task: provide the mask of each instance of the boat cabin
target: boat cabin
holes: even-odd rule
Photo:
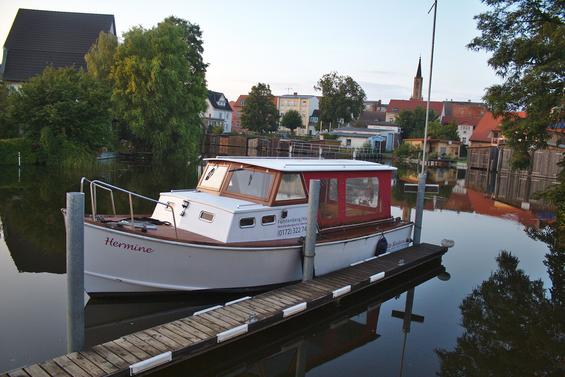
[[[245,158],[219,157],[208,160],[195,190],[175,191],[161,194],[160,201],[171,203],[178,227],[223,242],[246,242],[296,238],[305,236],[306,232],[309,181],[317,178],[321,183],[318,222],[321,231],[376,222],[390,219],[391,175],[394,167],[363,161],[347,160]],[[152,217],[171,222],[171,210],[158,205]]]

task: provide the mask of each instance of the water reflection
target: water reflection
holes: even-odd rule
[[[446,271],[437,260],[398,278],[392,279],[379,286],[346,298],[338,305],[331,305],[287,322],[273,329],[267,330],[199,357],[152,374],[154,376],[176,376],[180,375],[203,376],[304,376],[320,365],[326,364],[370,343],[379,342],[379,320],[384,316],[396,317],[401,316],[404,325],[399,325],[396,331],[402,333],[406,342],[406,336],[410,329],[410,322],[424,320],[421,316],[412,313],[415,287]],[[383,303],[408,291],[406,304],[391,313],[382,311]],[[384,349],[386,359],[398,359],[397,372],[402,375],[404,354],[410,351],[405,347],[397,354],[392,354],[390,349]],[[333,375],[348,375],[342,371],[336,370]]]
[[[437,350],[441,363],[440,376],[501,376],[562,376],[565,371],[565,348],[563,323],[565,316],[562,299],[562,279],[558,285],[553,284],[551,297],[547,298],[541,280],[531,280],[525,272],[518,268],[519,260],[510,253],[503,250],[496,259],[499,268],[468,296],[461,302],[462,325],[465,330],[462,336],[458,337],[456,346],[452,351]],[[562,274],[563,268],[562,262],[559,267]]]
[[[16,170],[8,171],[0,176],[0,217],[2,221],[4,238],[13,260],[20,272],[40,272],[65,273],[65,232],[63,218],[59,209],[65,206],[65,192],[78,191],[81,176],[86,176],[107,181],[151,197],[158,197],[159,192],[175,188],[194,187],[196,180],[196,168],[184,165],[177,166],[173,165],[159,166],[123,161],[99,164],[79,170],[48,168],[41,166],[25,166],[18,180]],[[127,197],[116,196],[118,212],[124,213],[128,212]],[[135,209],[141,213],[153,211],[151,204],[143,201],[134,202]],[[99,205],[102,211],[110,211],[109,197],[100,194]],[[90,212],[89,200],[87,196],[87,212]]]

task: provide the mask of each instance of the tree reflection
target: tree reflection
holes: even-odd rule
[[[560,295],[551,294],[550,298],[546,297],[543,283],[539,280],[532,280],[518,266],[519,260],[508,252],[503,250],[496,259],[499,268],[461,303],[462,322],[465,332],[457,340],[457,345],[453,351],[437,350],[441,363],[440,376],[562,376],[565,369],[565,336],[562,324],[564,313]],[[561,275],[554,275],[553,286],[562,286],[562,281],[555,281],[563,278],[563,260],[559,259],[560,266],[553,266],[561,269]]]

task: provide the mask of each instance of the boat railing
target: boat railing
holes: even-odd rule
[[[116,212],[114,196],[114,190],[127,194],[129,201],[129,213],[131,221],[130,227],[135,231],[135,220],[133,202],[133,197],[154,203],[158,205],[162,205],[171,210],[173,223],[172,224],[174,228],[176,238],[178,239],[178,234],[175,214],[172,206],[167,202],[163,202],[147,197],[126,189],[98,180],[90,180],[82,176],[80,184],[80,192],[84,193],[84,184],[85,182],[89,183],[90,189],[90,194],[92,218],[94,222],[96,222],[97,208],[97,189],[100,188],[110,193],[110,196],[113,213],[116,216]]]

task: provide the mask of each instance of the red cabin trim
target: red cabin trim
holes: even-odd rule
[[[333,226],[353,224],[390,218],[391,214],[391,171],[347,171],[337,172],[307,172],[303,173],[307,191],[309,188],[309,181],[312,179],[338,179],[338,187],[337,204],[338,206],[337,217],[333,219],[322,218],[319,210],[318,217],[318,223],[321,228],[324,228]],[[365,178],[368,177],[374,177],[378,178],[378,191],[379,202],[373,213],[356,216],[346,216],[346,179],[351,178]],[[355,208],[356,205],[349,204],[349,208]],[[361,208],[367,208],[369,207],[358,206]],[[324,194],[321,193],[321,201]]]

